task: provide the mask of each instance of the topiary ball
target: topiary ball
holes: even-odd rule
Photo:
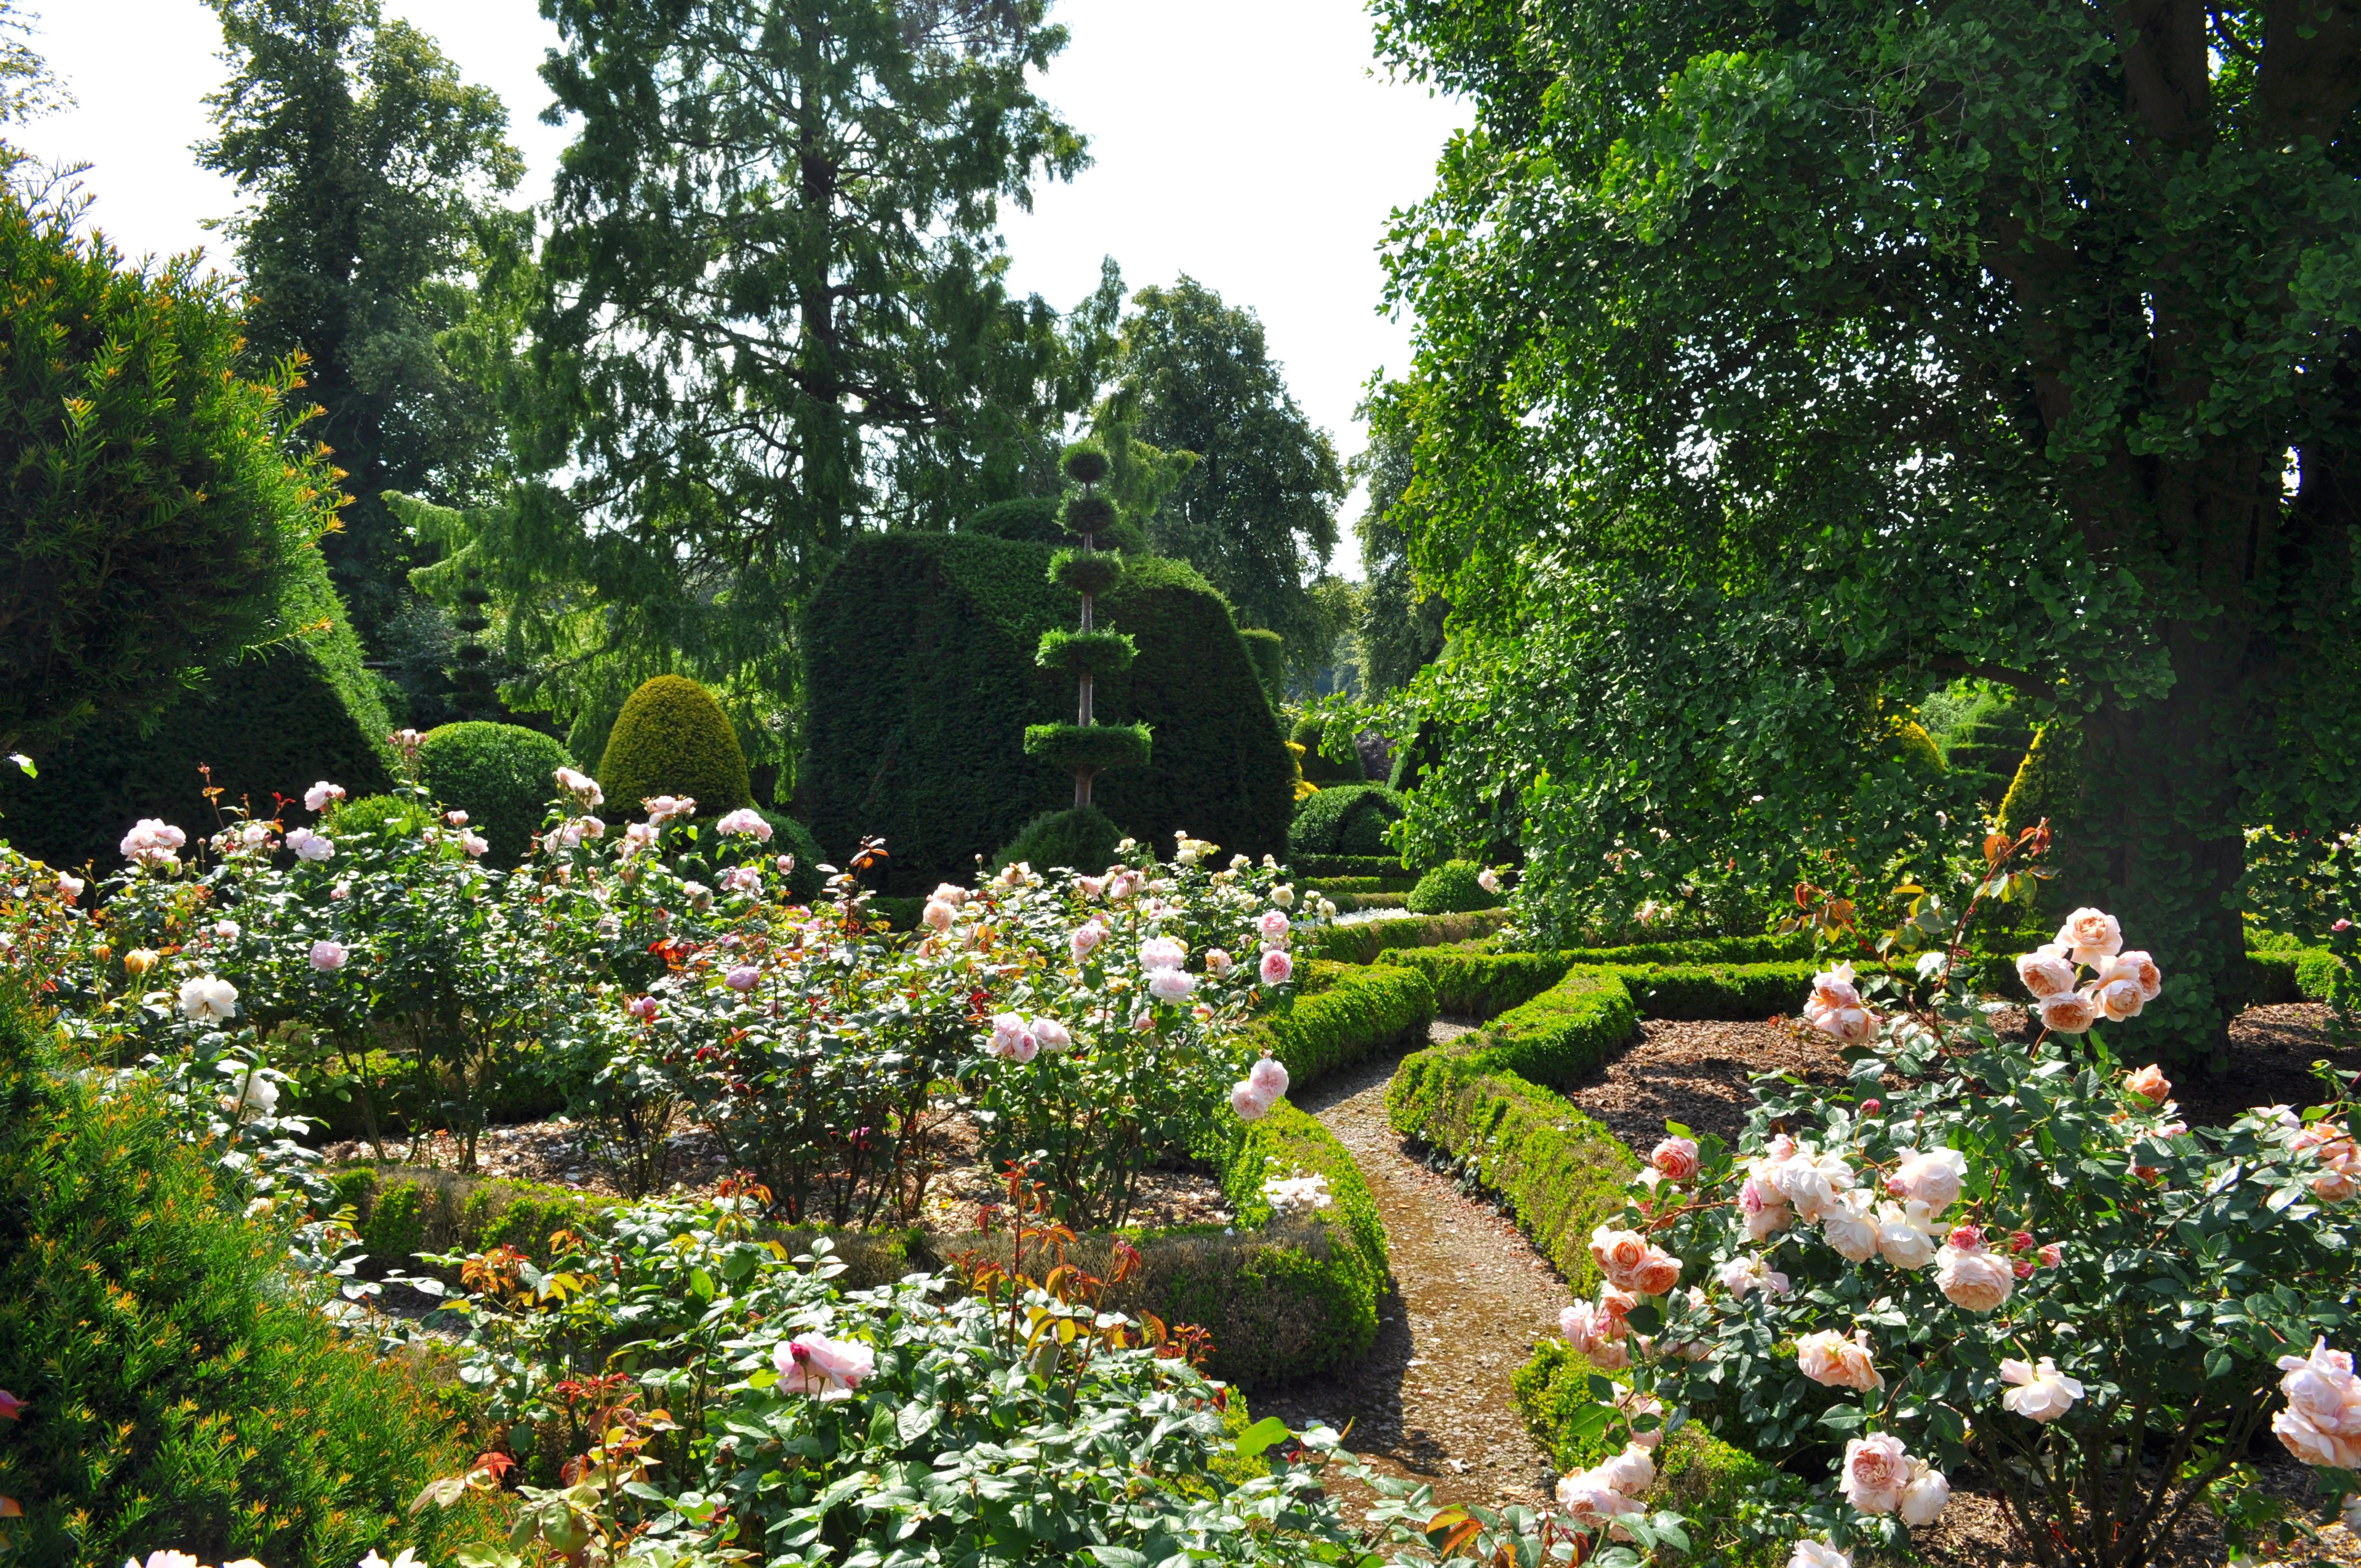
[[[1104,495],[1077,493],[1069,496],[1060,510],[1060,524],[1068,533],[1087,537],[1111,530],[1119,519],[1114,501]]]
[[[995,872],[1021,861],[1041,873],[1062,867],[1087,873],[1102,870],[1114,861],[1118,842],[1126,836],[1115,824],[1093,806],[1045,814],[1036,818],[994,858],[993,868]]]
[[[572,765],[572,759],[555,739],[526,727],[487,721],[467,721],[440,727],[423,737],[417,758],[421,779],[440,806],[467,811],[469,829],[487,839],[487,862],[511,868],[523,859],[556,793],[555,770]]]
[[[598,771],[600,785],[616,814],[641,815],[642,800],[665,794],[694,798],[700,817],[715,817],[752,804],[748,767],[728,716],[708,692],[693,679],[666,674],[646,681],[627,699],[612,729]]]
[[[1122,556],[1109,551],[1060,550],[1052,558],[1049,575],[1051,581],[1077,594],[1100,595],[1109,592],[1120,582],[1125,568]]]
[[[1290,854],[1294,857],[1390,856],[1394,853],[1384,839],[1388,827],[1404,815],[1405,806],[1399,795],[1382,785],[1344,784],[1323,789],[1304,799],[1297,808],[1289,834]]]
[[[1077,484],[1094,485],[1104,480],[1111,469],[1109,457],[1103,446],[1095,441],[1086,440],[1067,446],[1061,459],[1061,468],[1068,479]]]
[[[1466,912],[1497,907],[1500,902],[1498,895],[1486,892],[1477,881],[1483,869],[1472,861],[1454,860],[1425,873],[1405,899],[1406,907],[1415,914],[1444,914]]]

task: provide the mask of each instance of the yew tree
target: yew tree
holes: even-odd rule
[[[2361,817],[2361,706],[2356,682],[2356,324],[2361,324],[2360,6],[2308,0],[2058,5],[2046,0],[1377,0],[1382,46],[1402,69],[1470,98],[1476,125],[1446,151],[1432,198],[1399,219],[1390,258],[1397,297],[1416,313],[1414,550],[1423,579],[1448,594],[1467,636],[1596,638],[1638,599],[1564,586],[1639,584],[1668,608],[1644,635],[1687,639],[1681,660],[1626,660],[1622,678],[1644,689],[1658,669],[1752,671],[1752,690],[1710,703],[1654,702],[1669,732],[1644,738],[1657,758],[1746,750],[1766,809],[1827,823],[1828,800],[1781,792],[1772,757],[1818,769],[1828,735],[1767,740],[1784,693],[1823,689],[1866,724],[1879,704],[1966,673],[2007,685],[2081,745],[2071,896],[2107,906],[2147,938],[2173,981],[2139,1026],[2158,1047],[2217,1045],[2241,984],[2244,829],[2340,830]],[[1600,753],[1641,743],[1607,729],[1584,737]],[[1625,795],[1664,784],[1627,769]]]

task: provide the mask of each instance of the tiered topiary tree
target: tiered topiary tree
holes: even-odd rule
[[[1093,602],[1121,581],[1125,565],[1119,554],[1097,548],[1097,536],[1116,525],[1117,510],[1113,499],[1098,489],[1110,469],[1106,452],[1095,442],[1083,442],[1070,447],[1063,456],[1063,472],[1080,488],[1068,496],[1059,514],[1062,528],[1081,541],[1080,548],[1059,551],[1050,564],[1051,580],[1081,596],[1080,629],[1044,631],[1036,657],[1043,667],[1066,669],[1078,678],[1076,722],[1030,725],[1025,732],[1025,751],[1071,773],[1076,782],[1072,812],[1104,820],[1092,805],[1092,783],[1100,773],[1147,764],[1151,733],[1145,724],[1099,725],[1093,716],[1095,678],[1129,668],[1137,653],[1132,637],[1094,625]],[[1049,825],[1036,822],[1027,837]]]

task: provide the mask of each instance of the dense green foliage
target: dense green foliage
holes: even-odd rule
[[[555,771],[572,762],[564,747],[549,736],[522,726],[472,720],[441,727],[425,736],[417,758],[421,781],[439,803],[468,812],[470,828],[489,841],[489,862],[501,866],[514,865],[524,857],[557,789]]]
[[[388,787],[387,716],[320,556],[311,552],[282,587],[279,615],[286,625],[316,628],[310,635],[218,668],[198,690],[184,695],[146,734],[137,712],[107,711],[43,760],[38,779],[0,769],[0,838],[56,865],[119,868],[118,841],[136,820],[158,817],[193,835],[218,826],[216,806],[203,794],[208,784],[224,791],[219,804],[270,817],[322,778],[340,784],[355,795]]]
[[[1272,707],[1276,710],[1284,697],[1286,686],[1286,643],[1283,636],[1266,628],[1249,627],[1241,629],[1239,633]]]
[[[2005,687],[1992,691],[1960,683],[1927,698],[1921,706],[1921,718],[1940,751],[1946,766],[1968,783],[1979,803],[1989,808],[1998,807],[2033,740],[2033,729]]]
[[[1116,861],[1116,846],[1124,835],[1121,828],[1093,806],[1046,813],[1031,821],[991,861],[994,872],[1021,861],[1041,872],[1062,867],[1086,873],[1100,872]]]
[[[1323,788],[1298,804],[1289,832],[1290,858],[1378,857],[1400,866],[1400,856],[1389,850],[1386,835],[1389,825],[1400,819],[1405,810],[1401,797],[1392,790],[1376,784],[1339,784]]]
[[[1023,496],[979,507],[955,524],[959,532],[1038,543],[1063,544],[1067,536],[1059,522],[1060,501],[1055,496]]]
[[[406,579],[415,548],[382,498],[389,488],[455,501],[475,493],[502,443],[490,386],[518,323],[497,291],[478,299],[489,251],[512,250],[522,237],[495,202],[522,178],[522,158],[505,139],[507,112],[489,88],[466,84],[434,41],[405,20],[383,21],[376,0],[214,0],[233,75],[210,99],[217,133],[198,148],[200,164],[230,178],[247,204],[225,224],[247,296],[249,349],[270,359],[299,351],[307,356],[306,395],[324,410],[314,431],[347,475],[339,530],[323,543],[337,586],[373,652],[399,643],[396,622],[415,602]]]
[[[1405,907],[1417,914],[1459,913],[1497,906],[1502,901],[1497,893],[1487,891],[1478,882],[1484,869],[1470,861],[1452,860],[1425,872],[1409,894]]]
[[[1331,974],[1299,976],[1300,992],[1281,999],[1257,1020],[1254,1033],[1288,1070],[1292,1090],[1299,1091],[1339,1068],[1402,1043],[1423,1039],[1437,1013],[1436,996],[1424,976],[1412,968],[1379,966],[1345,966]]]
[[[1490,910],[1464,915],[1403,916],[1329,927],[1303,945],[1308,954],[1347,963],[1365,964],[1374,962],[1379,953],[1391,948],[1456,944],[1488,937],[1508,921],[1507,910]]]
[[[685,677],[666,674],[644,682],[625,703],[609,732],[597,776],[614,811],[637,816],[642,800],[664,795],[694,798],[699,817],[718,817],[751,804],[746,761],[728,716],[703,686]]]
[[[415,1520],[403,1513],[421,1486],[468,1458],[456,1429],[410,1368],[376,1358],[343,1339],[308,1300],[286,1288],[283,1236],[249,1219],[151,1087],[101,1095],[75,1082],[13,1001],[0,1010],[0,1385],[26,1402],[0,1446],[0,1490],[23,1504],[26,1518],[8,1526],[17,1556],[29,1563],[113,1562],[168,1545],[218,1561],[250,1555],[290,1568],[340,1568],[392,1540],[445,1551],[476,1532],[472,1513]]]
[[[1307,590],[1337,543],[1335,511],[1347,489],[1330,436],[1310,424],[1269,357],[1260,320],[1186,275],[1172,287],[1140,290],[1124,323],[1116,371],[1136,399],[1137,437],[1162,449],[1196,454],[1198,460],[1164,498],[1147,523],[1150,545],[1158,554],[1187,560],[1253,624],[1279,631],[1295,657],[1326,646]]]
[[[285,614],[288,584],[332,522],[335,488],[325,455],[293,444],[306,408],[293,365],[258,360],[244,351],[236,292],[225,276],[201,277],[195,256],[132,268],[101,239],[76,235],[74,205],[27,205],[19,155],[0,147],[0,448],[8,453],[0,536],[0,752],[26,750],[40,761],[78,729],[102,718],[137,726],[174,707],[193,670],[225,665],[248,648],[305,630]]]
[[[1411,560],[1411,544],[1418,515],[1405,496],[1413,476],[1414,444],[1404,421],[1397,387],[1388,386],[1359,411],[1369,422],[1367,447],[1353,460],[1349,476],[1367,485],[1367,506],[1355,522],[1366,578],[1354,635],[1365,685],[1371,696],[1400,689],[1444,651],[1448,600],[1421,584]]]
[[[1324,756],[1320,749],[1327,722],[1316,714],[1297,720],[1290,739],[1304,749],[1300,762],[1303,778],[1324,787],[1338,783],[1358,784],[1364,782],[1365,775],[1356,757],[1348,762]],[[1356,850],[1336,852],[1373,852]]]
[[[1870,868],[1918,848],[1924,794],[1891,759],[1875,712],[1962,674],[2014,687],[2031,716],[2077,718],[2091,786],[2070,829],[2089,852],[2062,899],[2106,907],[2145,933],[2170,987],[2130,1032],[2166,1049],[2218,1043],[2235,981],[2245,827],[2339,832],[2361,816],[2351,479],[2361,272],[2348,254],[2361,31],[2339,7],[2297,25],[2250,4],[2059,11],[2037,0],[1896,10],[1862,0],[1800,9],[1724,2],[1607,7],[1579,0],[1379,0],[1380,53],[1474,106],[1428,200],[1400,214],[1392,246],[1394,299],[1418,317],[1417,365],[1400,397],[1414,451],[1412,554],[1425,582],[1451,598],[1458,639],[1423,707],[1462,725],[1448,788],[1419,796],[1434,838],[1471,843],[1506,817],[1526,844],[1535,910],[1569,910],[1645,868],[1662,889],[1719,872],[1773,896],[1830,848]]]
[[[1026,726],[1072,719],[1072,682],[1033,663],[1040,634],[1070,617],[1071,597],[1048,580],[1048,548],[975,536],[901,533],[856,542],[817,595],[805,626],[811,697],[803,801],[815,833],[834,856],[847,854],[862,835],[883,836],[888,848],[884,891],[910,894],[972,875],[975,854],[994,854],[1036,817],[1071,805],[1072,782],[1061,773],[1019,762]],[[1101,608],[1135,640],[1140,654],[1133,668],[1098,682],[1093,705],[1102,728],[1139,721],[1153,729],[1156,766],[1107,775],[1093,785],[1093,803],[1134,838],[1164,848],[1178,829],[1257,857],[1283,847],[1293,771],[1226,608],[1184,565],[1136,557]]]

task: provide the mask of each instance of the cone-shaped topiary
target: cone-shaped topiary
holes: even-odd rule
[[[1063,668],[1075,674],[1079,684],[1076,723],[1028,725],[1025,737],[1026,753],[1071,773],[1075,781],[1074,812],[1091,808],[1093,782],[1099,773],[1147,763],[1150,735],[1146,725],[1098,727],[1093,713],[1094,677],[1128,669],[1136,651],[1130,637],[1093,626],[1094,598],[1120,578],[1120,568],[1111,575],[1098,562],[1096,536],[1119,521],[1114,501],[1096,490],[1111,468],[1106,452],[1093,441],[1070,445],[1061,463],[1066,477],[1082,488],[1068,497],[1060,512],[1061,524],[1082,540],[1081,553],[1060,552],[1051,564],[1051,579],[1077,590],[1082,603],[1079,630],[1051,630],[1041,634],[1036,661],[1045,668]]]
[[[599,783],[613,812],[639,816],[642,800],[664,794],[695,798],[699,817],[710,817],[751,805],[752,792],[747,765],[729,718],[710,694],[694,680],[666,674],[644,682],[625,703],[613,726],[598,771]]]

